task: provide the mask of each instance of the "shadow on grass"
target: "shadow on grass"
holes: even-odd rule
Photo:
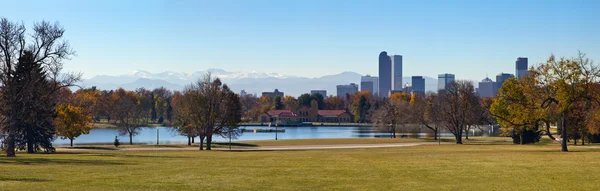
[[[0,164],[5,164],[28,165],[123,165],[128,163],[111,161],[97,160],[89,160],[67,159],[60,159],[38,158],[19,158],[21,157],[11,158],[4,157],[0,159]]]
[[[231,146],[242,147],[258,147],[258,145],[254,144],[234,142],[233,143],[232,141]],[[228,147],[230,143],[211,143],[214,145],[222,146],[226,146]]]
[[[5,181],[10,181],[27,182],[49,182],[50,180],[35,178],[16,177],[15,177],[0,177],[0,182]]]
[[[80,149],[97,150],[119,150],[116,148],[101,147],[89,146],[83,146],[79,147],[75,147],[71,148],[72,147],[66,147],[66,149]]]

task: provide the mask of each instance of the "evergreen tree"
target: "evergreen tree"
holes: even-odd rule
[[[35,62],[33,53],[29,51],[25,51],[16,66],[13,87],[20,89],[19,95],[20,101],[16,103],[20,109],[16,112],[17,118],[17,122],[18,131],[14,138],[16,147],[21,150],[27,149],[28,154],[36,151],[39,146],[47,149],[52,147],[51,143],[54,139],[56,132],[53,123],[54,114],[56,103],[56,97],[52,93],[54,89],[49,81],[42,65]]]

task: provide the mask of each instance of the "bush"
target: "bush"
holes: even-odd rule
[[[594,143],[600,143],[600,134],[591,134],[593,135],[588,135],[588,138],[589,142]]]
[[[514,144],[521,144],[521,140],[520,139],[521,137],[519,133],[523,133],[523,139],[524,139],[523,143],[526,144],[531,144],[539,142],[542,135],[542,131],[538,130],[527,130],[519,132],[514,130],[511,132],[511,136]]]
[[[117,136],[115,136],[114,145],[116,147],[118,147],[120,144],[119,140]]]

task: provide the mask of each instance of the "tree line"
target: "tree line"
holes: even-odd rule
[[[579,139],[583,145],[587,141],[597,142],[600,131],[600,85],[598,81],[600,74],[600,67],[582,53],[572,58],[556,58],[553,54],[546,62],[530,68],[528,75],[519,79],[512,78],[505,82],[499,91],[497,96],[490,108],[491,113],[503,127],[509,128],[521,135],[545,133],[549,138],[560,142],[562,151],[568,151],[567,143],[572,139],[576,145]],[[555,138],[552,134],[550,128],[552,124],[557,125],[559,138]]]
[[[81,79],[81,73],[62,73],[63,62],[75,54],[64,37],[65,30],[58,22],[52,23],[44,21],[34,23],[32,32],[28,34],[24,24],[0,18],[0,139],[8,157],[14,157],[17,150],[25,150],[29,153],[54,150],[52,143],[56,138],[69,139],[71,143],[80,135],[89,133],[94,124],[103,122],[115,124],[122,135],[128,135],[130,144],[133,144],[133,136],[139,133],[139,129],[151,123],[171,124],[182,134],[190,136],[198,136],[202,139],[207,138],[207,150],[211,149],[212,136],[217,135],[233,137],[239,135],[237,125],[241,119],[241,105],[239,96],[233,92],[217,78],[213,79],[208,73],[205,78],[186,88],[183,92],[172,92],[164,88],[158,88],[152,91],[140,88],[135,91],[128,91],[123,89],[98,91],[95,87],[87,89],[80,89],[74,92],[70,91]]]

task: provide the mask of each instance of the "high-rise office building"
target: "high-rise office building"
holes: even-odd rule
[[[360,87],[360,91],[363,92],[367,92],[367,91],[374,95],[375,95],[374,92],[374,83],[371,81],[361,81]]]
[[[438,77],[438,90],[442,90],[446,89],[447,85],[451,83],[451,82],[455,80],[455,75],[453,74],[446,73],[444,74],[439,74]]]
[[[516,78],[518,79],[528,74],[528,58],[524,57],[518,57],[515,63],[516,73]]]
[[[375,76],[365,75],[367,76],[361,76],[361,88],[360,86],[361,91],[367,91],[371,92],[372,95],[378,95],[379,91],[379,78]],[[362,84],[365,83],[365,85]],[[370,86],[368,85],[371,84]]]
[[[327,98],[327,94],[326,90],[311,90],[310,93],[311,95],[320,94],[325,98],[326,96]]]
[[[402,79],[403,75],[402,74],[402,55],[393,55],[391,56],[392,74],[392,86],[393,90],[398,90],[396,91],[402,90],[402,84],[403,86]]]
[[[477,92],[478,93],[480,97],[495,97],[498,88],[497,87],[497,83],[491,80],[490,78],[486,77],[480,83],[479,81]]]
[[[425,91],[425,81],[424,77],[420,76],[412,76],[411,80],[412,82],[412,92],[423,93],[424,95]]]
[[[383,97],[387,97],[388,93],[391,89],[392,81],[392,69],[391,58],[386,54],[388,53],[384,51],[379,54],[379,96]]]
[[[355,94],[357,91],[358,93],[358,85],[354,83],[352,83],[348,85],[338,85],[336,86],[337,90],[337,96],[341,98],[345,97],[347,93],[348,94],[352,95]]]
[[[496,76],[496,83],[497,89],[501,88],[503,83],[510,78],[515,77],[513,74],[503,73],[501,73]]]

